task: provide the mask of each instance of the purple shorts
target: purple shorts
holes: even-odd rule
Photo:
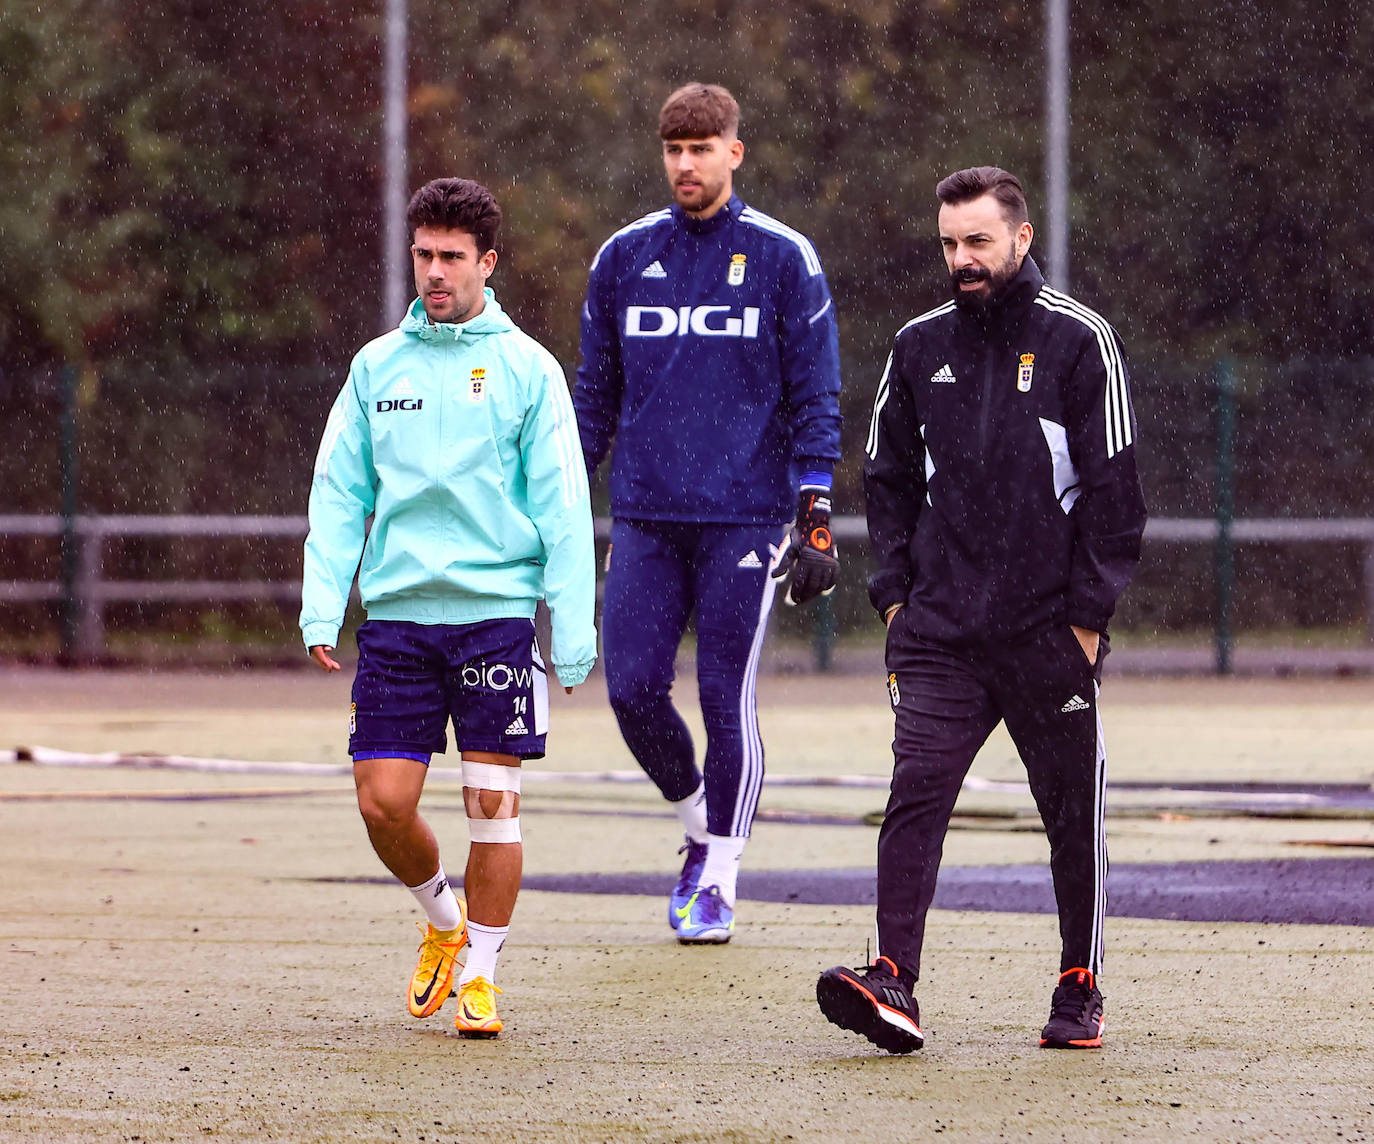
[[[428,625],[403,621],[367,620],[358,629],[359,661],[352,691],[349,750],[354,759],[404,757],[428,763],[432,754],[447,750],[447,724],[451,718],[458,751],[485,751],[514,755],[524,759],[544,756],[548,716],[547,674],[538,648],[532,619],[502,618],[461,625]]]

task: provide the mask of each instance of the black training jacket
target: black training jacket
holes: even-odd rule
[[[880,613],[896,602],[909,606],[906,625],[917,637],[952,643],[1005,640],[1058,621],[1105,633],[1117,599],[1137,567],[1146,511],[1136,466],[1135,424],[1120,340],[1106,321],[1087,307],[1048,286],[1029,256],[986,315],[978,318],[948,303],[912,320],[898,333],[877,393],[868,435],[864,476],[869,534],[877,570],[869,582],[870,599]]]

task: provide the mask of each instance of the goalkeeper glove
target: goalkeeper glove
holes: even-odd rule
[[[790,531],[786,549],[772,574],[775,579],[792,574],[785,600],[790,604],[802,604],[818,596],[833,591],[839,564],[830,529],[830,490],[805,485],[800,492],[796,520]]]

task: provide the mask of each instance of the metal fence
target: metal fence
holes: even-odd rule
[[[309,527],[306,516],[236,515],[77,515],[0,515],[0,537],[60,537],[64,542],[63,575],[57,579],[0,581],[0,605],[39,602],[64,604],[68,658],[80,662],[97,662],[105,652],[106,605],[119,602],[170,603],[265,601],[291,603],[300,601],[300,579],[166,580],[106,578],[105,545],[112,538],[146,537],[219,538],[268,537],[303,540]],[[1234,545],[1340,543],[1363,547],[1363,598],[1367,636],[1374,645],[1374,518],[1295,519],[1251,518],[1227,522],[1209,518],[1151,519],[1144,534],[1147,542],[1215,546],[1220,553]],[[1224,599],[1218,613],[1215,661],[1210,665],[1193,657],[1198,669],[1230,670],[1230,619]],[[843,515],[833,522],[834,536],[845,545],[865,546],[867,537],[863,517]],[[598,540],[609,536],[609,519],[596,519]],[[823,639],[817,649],[818,664],[829,662]]]

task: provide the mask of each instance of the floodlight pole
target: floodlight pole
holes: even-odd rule
[[[1230,357],[1223,357],[1218,364],[1216,373],[1217,407],[1216,517],[1217,521],[1217,543],[1215,549],[1215,572],[1217,596],[1217,613],[1215,635],[1217,675],[1231,674],[1234,645],[1232,624],[1235,592],[1235,560],[1232,528],[1234,520],[1235,450],[1237,391],[1237,380],[1234,362]]]
[[[1054,287],[1066,292],[1070,289],[1068,227],[1069,72],[1068,52],[1069,0],[1046,0],[1045,56],[1046,60],[1046,147],[1045,156],[1046,212],[1048,235],[1046,250],[1046,277]]]
[[[66,364],[61,373],[62,407],[60,425],[61,505],[62,517],[61,556],[62,607],[59,661],[63,667],[75,666],[78,661],[79,618],[82,602],[79,597],[80,539],[77,533],[79,496],[78,383],[76,368]]]
[[[384,59],[383,152],[383,311],[381,317],[382,332],[394,328],[400,320],[409,297],[404,254],[411,244],[405,229],[404,214],[407,203],[406,97],[407,93],[407,0],[386,0]]]

